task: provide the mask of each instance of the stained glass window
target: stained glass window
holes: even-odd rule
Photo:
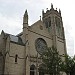
[[[41,54],[44,50],[46,50],[47,45],[44,39],[40,38],[38,38],[35,42],[35,46],[37,51]]]

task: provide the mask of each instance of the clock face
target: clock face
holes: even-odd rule
[[[35,41],[35,45],[36,49],[40,55],[44,50],[45,52],[47,45],[44,39],[40,38],[39,38]]]

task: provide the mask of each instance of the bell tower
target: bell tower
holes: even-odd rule
[[[45,13],[43,9],[42,14],[42,19],[45,26],[51,36],[52,36],[53,42],[52,42],[54,47],[58,48],[56,49],[62,49],[60,48],[59,47],[60,43],[62,45],[63,43],[63,48],[66,52],[65,40],[64,31],[62,19],[61,12],[60,8],[58,12],[56,7],[56,9],[54,9],[53,4],[51,4],[51,8],[52,9],[48,10],[48,7]],[[64,51],[63,53],[65,53]],[[59,45],[58,46],[58,44],[59,44]]]
[[[63,38],[63,24],[62,24],[61,10],[59,9],[59,11],[57,11],[57,8],[55,9],[53,8],[53,4],[51,4],[51,9],[50,10],[48,10],[48,7],[46,13],[44,13],[44,10],[42,11],[42,15],[43,16],[42,19],[43,19],[43,23],[45,24],[45,26],[48,29],[48,31],[53,34],[53,31],[55,35],[57,35],[59,37]],[[55,32],[54,31],[55,31]]]

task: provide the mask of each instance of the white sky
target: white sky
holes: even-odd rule
[[[39,19],[40,19],[39,16],[42,15],[42,10],[43,8],[46,12],[46,8],[50,9],[51,5],[51,3],[53,3],[55,10],[56,8],[59,9],[60,7],[63,21],[63,23],[65,30],[66,41],[68,54],[72,56],[75,54],[75,50],[74,46],[75,40],[74,42],[75,38],[74,40],[75,36],[75,31],[74,29],[75,25],[74,21],[75,21],[74,17],[75,19],[75,7],[74,9],[75,5],[75,1],[73,0],[0,0],[0,32],[3,30],[8,33],[16,35],[17,34],[22,31],[22,25],[23,15],[26,9],[28,10],[29,18],[29,25],[33,24],[35,22]]]

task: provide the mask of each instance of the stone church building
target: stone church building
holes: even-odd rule
[[[66,54],[66,47],[65,40],[64,29],[62,19],[60,8],[58,12],[57,9],[54,9],[52,3],[51,5],[51,9],[46,11],[47,12],[42,11],[42,21],[41,19],[36,22],[30,26],[28,24],[28,13],[26,9],[24,16],[23,17],[23,31],[15,36],[15,35],[10,34],[6,33],[2,30],[0,37],[0,75],[28,75],[44,75],[44,74],[38,71],[38,68],[42,67],[41,66],[42,60],[41,62],[40,56],[42,52],[43,51],[45,46],[52,47],[52,46],[56,47],[60,54],[61,55]],[[64,73],[63,75],[65,75]]]

